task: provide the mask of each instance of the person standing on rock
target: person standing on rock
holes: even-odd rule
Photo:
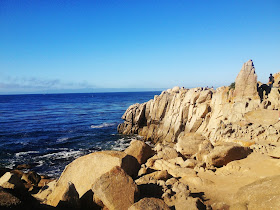
[[[268,83],[270,88],[274,87],[273,86],[274,80],[274,78],[271,73],[269,77],[269,82]]]

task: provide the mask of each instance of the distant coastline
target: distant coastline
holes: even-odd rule
[[[0,92],[0,96],[3,95],[21,95],[46,94],[74,94],[93,93],[118,93],[137,92],[161,92],[168,89],[169,88],[98,88],[94,89],[65,89],[51,90],[31,91],[18,91],[4,92]],[[184,88],[191,89],[196,87],[186,87]],[[215,89],[219,86],[214,86],[214,90]]]
[[[152,92],[159,91],[161,92],[168,88],[95,88],[97,89],[90,88],[92,89],[67,89],[51,90],[31,91],[18,91],[4,92],[0,92],[0,95],[14,95],[33,94],[58,94],[85,93],[105,93],[124,92]]]

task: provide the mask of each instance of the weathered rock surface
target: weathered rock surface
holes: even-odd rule
[[[119,125],[118,132],[126,134],[138,134],[142,136],[147,140],[151,140],[154,142],[161,142],[165,144],[181,142],[181,138],[188,133],[194,133],[202,135],[214,145],[216,142],[225,141],[231,142],[236,141],[250,142],[265,141],[269,143],[280,141],[279,135],[280,129],[279,116],[278,111],[280,107],[280,96],[278,88],[273,88],[268,96],[261,103],[257,90],[257,78],[253,62],[249,59],[243,66],[235,81],[235,90],[228,87],[221,87],[216,89],[200,88],[186,89],[177,87],[172,90],[163,91],[159,96],[155,96],[154,99],[142,104],[135,104],[129,107],[122,117],[124,123]],[[258,118],[257,114],[263,116]],[[194,148],[192,153],[198,148]]]
[[[138,184],[143,184],[150,183],[148,182],[152,179],[157,180],[162,180],[166,181],[167,179],[171,178],[171,175],[165,170],[161,170],[163,171],[158,171],[148,174],[145,175],[134,181]]]
[[[6,191],[1,187],[0,188],[0,209],[18,209],[22,208],[22,203],[20,199],[10,193]]]
[[[179,157],[179,155],[175,149],[171,147],[167,146],[162,146],[164,147],[159,147],[157,151],[157,155],[156,156],[157,158],[166,160],[173,159]]]
[[[217,167],[221,167],[234,160],[238,160],[247,157],[249,153],[250,155],[251,150],[247,147],[244,147],[234,143],[222,143],[224,144],[216,145],[214,148],[209,154],[207,157],[207,165],[212,165]]]
[[[7,189],[11,189],[24,190],[25,188],[22,182],[19,177],[14,174],[13,174],[9,172],[5,173],[0,179],[0,186]]]
[[[140,167],[138,161],[133,157],[123,152],[113,151],[104,151],[100,152],[97,152],[81,157],[77,159],[67,166],[61,175],[56,185],[54,190],[50,193],[47,199],[46,203],[53,206],[57,206],[57,205],[62,198],[63,194],[68,187],[68,181],[74,184],[78,193],[80,197],[84,195],[87,191],[91,190],[92,187],[99,177],[108,172],[113,168],[117,166],[121,167],[126,173],[132,176],[137,176],[138,171]]]
[[[140,165],[146,162],[148,158],[149,158],[154,155],[154,151],[152,150],[150,146],[143,142],[138,140],[132,140],[130,143],[130,145],[124,152],[129,155],[130,155],[136,158]]]
[[[68,186],[65,190],[65,191],[62,195],[62,197],[57,206],[58,208],[71,209],[76,209],[80,208],[80,204],[79,195],[73,183],[69,182],[68,185]]]
[[[102,202],[107,209],[114,209],[119,210],[128,209],[135,201],[138,192],[137,185],[133,182],[132,178],[125,173],[124,170],[117,166],[111,170],[100,177],[95,183],[92,188],[95,197],[102,201]]]
[[[242,68],[237,77],[235,81],[235,88],[234,95],[238,100],[248,98],[258,98],[257,89],[257,74],[256,76],[254,65],[252,60],[250,60],[243,64]]]
[[[199,134],[195,133],[187,133],[183,132],[179,135],[178,140],[178,141],[176,145],[176,150],[186,157],[190,157],[197,153],[199,149],[200,144],[202,144],[206,139],[205,137]]]
[[[155,198],[144,198],[139,201],[131,206],[128,210],[160,210],[169,210],[169,207],[165,204],[163,200]]]
[[[6,172],[0,179],[0,209],[31,209],[32,207],[37,208],[39,204],[40,203],[30,195],[25,188],[24,185],[18,176],[9,172]]]
[[[166,171],[173,177],[165,182],[176,184],[175,178],[197,190],[205,191],[213,200],[211,204],[214,209],[246,207],[243,201],[233,206],[232,193],[227,186],[234,182],[230,179],[242,176],[242,183],[235,182],[229,188],[236,193],[239,187],[254,181],[259,177],[264,177],[275,173],[265,167],[263,170],[255,166],[251,160],[247,161],[248,166],[244,167],[239,165],[252,152],[263,155],[270,164],[278,167],[277,163],[272,162],[279,160],[280,124],[280,92],[275,84],[268,95],[259,92],[264,89],[257,88],[257,77],[253,62],[249,59],[243,66],[235,81],[235,88],[229,87],[221,87],[216,89],[202,88],[187,89],[176,87],[164,91],[153,99],[143,104],[135,104],[129,107],[122,118],[125,122],[118,126],[118,132],[125,134],[137,134],[143,136],[145,140],[151,140],[155,145],[156,154],[150,158],[142,166],[140,175],[142,176],[137,181],[145,191],[149,184],[155,188],[160,182],[163,189],[157,190],[163,192],[162,198],[169,206],[173,206],[179,197],[174,195],[175,191],[169,189],[167,184],[163,184],[164,180],[157,180],[151,175],[144,173],[151,173],[151,170]],[[175,208],[180,208],[180,204],[195,201],[188,196],[184,196],[183,201],[179,202]],[[274,75],[276,82],[280,80],[280,72]],[[225,195],[226,200],[220,200],[221,195]],[[193,205],[195,210],[200,207]],[[224,186],[220,190],[219,186]],[[186,204],[181,207],[185,208]],[[260,163],[260,159],[256,159]]]
[[[171,175],[174,177],[181,177],[187,174],[190,174],[195,175],[196,173],[195,171],[189,168],[183,168],[179,165],[174,164],[174,162],[170,161],[172,162],[163,159],[159,159],[157,160],[156,160],[151,168],[155,170],[165,170]]]
[[[40,175],[39,175],[35,172],[33,171],[28,172],[27,174],[23,174],[21,178],[23,180],[27,182],[28,183],[30,183],[34,185],[38,185],[41,179]]]
[[[243,187],[236,193],[236,198],[238,202],[236,203],[246,204],[248,210],[259,209],[280,209],[280,177],[278,174],[277,176],[269,177],[262,179],[259,180]]]
[[[55,180],[42,187],[42,188],[37,194],[33,195],[35,198],[44,203],[46,202],[48,196],[54,191],[57,181]]]

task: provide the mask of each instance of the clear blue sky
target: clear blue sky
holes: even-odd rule
[[[217,86],[228,85],[234,81],[244,62],[251,58],[254,62],[259,81],[266,82],[270,73],[280,72],[280,1],[236,0],[183,0],[126,0],[97,0],[93,1],[47,0],[0,0],[0,93],[31,92],[50,90],[106,88],[169,88],[175,86],[193,87],[198,86]]]

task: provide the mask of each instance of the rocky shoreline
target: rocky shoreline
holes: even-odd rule
[[[79,158],[75,160],[66,167],[58,180],[49,179],[34,172],[25,173],[20,170],[14,170],[0,169],[0,207],[6,209],[121,209],[137,210],[142,209],[174,209],[178,210],[193,209],[280,209],[280,134],[280,124],[279,120],[280,96],[277,85],[280,79],[280,74],[275,74],[275,88],[272,88],[269,94],[261,94],[253,63],[250,59],[243,66],[235,81],[235,88],[221,87],[216,90],[207,88],[186,89],[177,87],[164,91],[153,99],[143,104],[135,104],[129,107],[123,116],[124,122],[118,126],[118,132],[127,135],[141,135],[144,141],[136,140],[131,141],[130,145],[125,151],[105,151],[95,152]],[[147,145],[146,140],[152,141],[155,146]]]

